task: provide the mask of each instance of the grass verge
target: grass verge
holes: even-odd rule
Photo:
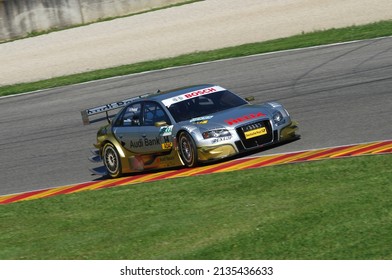
[[[3,96],[45,89],[112,77],[131,74],[160,69],[222,59],[265,53],[276,51],[322,45],[349,41],[375,38],[392,35],[392,20],[390,21],[383,21],[371,24],[344,28],[313,32],[290,37],[263,42],[247,44],[239,46],[220,49],[211,51],[199,52],[183,55],[176,57],[145,62],[127,65],[77,74],[59,77],[41,81],[29,83],[24,83],[0,87],[0,96]]]
[[[379,155],[279,166],[162,181],[95,191],[90,191],[0,206],[0,259],[278,259],[392,259],[392,203],[391,199],[392,155]]]

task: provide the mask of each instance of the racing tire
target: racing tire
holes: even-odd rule
[[[114,145],[110,143],[106,143],[103,148],[102,152],[103,162],[105,166],[109,176],[112,178],[117,178],[121,176],[122,175],[122,171],[121,160],[119,155]]]
[[[197,150],[195,142],[190,134],[184,131],[183,131],[179,134],[178,139],[179,150],[180,156],[181,158],[186,167],[194,167],[198,166],[198,159]]]

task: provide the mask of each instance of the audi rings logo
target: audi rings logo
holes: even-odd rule
[[[255,123],[247,125],[243,127],[242,128],[243,131],[245,132],[257,129],[264,127],[262,123],[260,122],[256,123]]]

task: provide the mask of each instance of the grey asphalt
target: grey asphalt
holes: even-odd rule
[[[0,85],[8,85],[17,83],[34,81],[122,65],[176,56],[196,52],[217,49],[226,47],[287,37],[302,33],[364,24],[391,19],[392,1],[388,0],[318,0],[265,0],[261,1],[249,0],[209,0],[136,15],[92,24],[66,30],[0,44]],[[39,20],[33,12],[30,16]]]
[[[243,96],[255,95],[257,103],[275,100],[284,104],[294,119],[299,121],[302,138],[298,141],[263,152],[258,155],[294,151],[373,141],[392,139],[392,37],[353,43],[291,51],[227,60],[115,78],[53,89],[25,95],[0,99],[0,168],[1,172],[0,195],[8,194],[78,183],[98,179],[97,175],[93,177],[87,169],[92,166],[87,159],[90,154],[89,149],[95,141],[95,132],[104,122],[83,126],[80,115],[82,109],[123,99],[159,89],[163,90],[200,83],[217,83]]]

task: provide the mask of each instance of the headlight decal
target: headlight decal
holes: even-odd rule
[[[276,125],[281,125],[285,123],[285,119],[283,115],[280,111],[275,111],[273,114],[273,121],[275,124]]]
[[[217,138],[226,137],[231,136],[231,133],[226,129],[214,129],[216,130],[211,130],[203,132],[202,135],[204,139]]]

